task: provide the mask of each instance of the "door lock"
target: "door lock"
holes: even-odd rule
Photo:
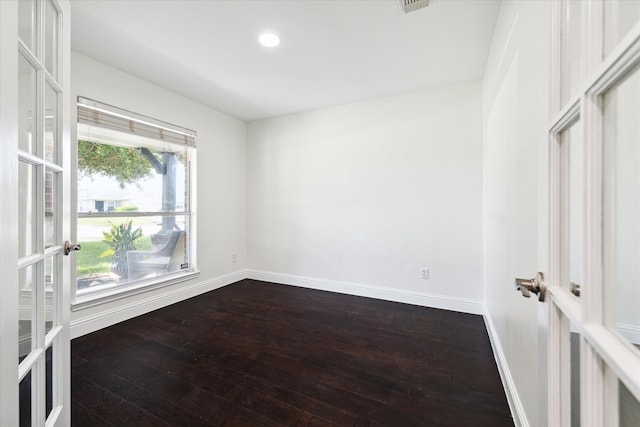
[[[81,245],[76,243],[77,244],[72,244],[68,241],[64,241],[63,249],[64,255],[68,255],[73,251],[77,251],[81,250]]]
[[[543,273],[539,272],[534,279],[525,279],[515,278],[515,286],[516,290],[521,292],[524,297],[530,298],[532,292],[537,295],[540,302],[544,302],[546,298],[546,285],[544,281],[544,277]]]

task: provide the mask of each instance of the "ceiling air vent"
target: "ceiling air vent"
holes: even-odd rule
[[[428,6],[429,2],[429,0],[400,0],[400,2],[402,6],[405,13],[408,13],[419,9]]]

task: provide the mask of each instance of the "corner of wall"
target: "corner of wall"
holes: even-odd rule
[[[406,291],[393,288],[341,281],[331,280],[288,274],[254,270],[247,270],[247,278],[257,280],[326,291],[408,304],[472,314],[482,314],[482,302],[478,300],[414,291]]]

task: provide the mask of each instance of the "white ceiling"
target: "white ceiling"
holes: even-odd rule
[[[287,1],[245,0],[72,0],[72,49],[236,117],[248,121],[475,80],[482,78],[499,6],[498,0],[434,0],[425,8],[405,15],[398,0],[291,0]],[[257,37],[263,30],[272,30],[281,37],[281,45],[268,50],[257,43]]]

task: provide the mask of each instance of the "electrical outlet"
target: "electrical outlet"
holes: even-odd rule
[[[232,259],[232,263],[236,263],[237,261],[237,254],[233,253],[235,254],[232,254],[231,261]]]
[[[424,267],[426,268],[421,268],[420,273],[421,280],[422,279],[429,279],[429,268],[428,268]]]

